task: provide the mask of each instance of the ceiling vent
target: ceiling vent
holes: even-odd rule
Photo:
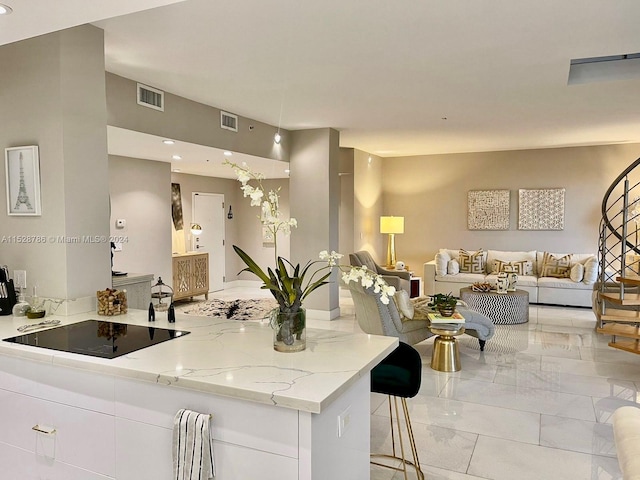
[[[227,112],[221,111],[220,114],[220,128],[230,130],[238,133],[238,116]]]
[[[157,110],[164,111],[164,92],[160,90],[138,83],[137,84],[137,103],[140,105]]]

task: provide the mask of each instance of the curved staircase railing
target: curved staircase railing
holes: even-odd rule
[[[599,229],[598,259],[600,268],[597,292],[593,307],[598,321],[597,332],[613,336],[609,346],[640,354],[640,246],[639,237],[640,215],[640,167],[640,157],[623,171],[612,183],[605,193],[602,203],[602,218]]]

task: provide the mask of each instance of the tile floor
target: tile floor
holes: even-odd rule
[[[530,323],[513,326],[497,326],[496,336],[487,343],[486,352],[480,353],[476,339],[468,336],[459,337],[462,368],[460,372],[447,374],[434,371],[429,366],[433,337],[415,346],[424,359],[420,394],[408,401],[422,469],[429,480],[595,480],[622,479],[617,462],[611,422],[612,413],[619,406],[638,403],[638,387],[640,383],[640,356],[607,347],[608,338],[594,333],[595,319],[590,309],[530,306]],[[385,396],[372,394],[371,443],[374,451],[389,445],[388,409]],[[342,316],[334,321],[309,321],[309,327],[359,331],[348,291],[343,291],[340,304]],[[250,288],[233,288],[212,295],[217,298],[230,299],[269,296],[268,292]],[[403,479],[402,474],[378,467],[372,467],[371,480]]]

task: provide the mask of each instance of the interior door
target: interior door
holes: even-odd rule
[[[193,251],[209,254],[209,288],[210,292],[222,290],[224,286],[225,266],[225,250],[224,195],[198,192],[193,192],[192,197],[192,218],[194,223],[198,223],[202,228],[202,232],[199,236],[192,235]]]

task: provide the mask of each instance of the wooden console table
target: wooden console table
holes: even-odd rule
[[[209,282],[209,257],[208,253],[194,253],[176,254],[172,255],[172,265],[173,287],[174,293],[173,300],[178,300],[186,298],[191,298],[197,295],[204,295],[208,300]]]

